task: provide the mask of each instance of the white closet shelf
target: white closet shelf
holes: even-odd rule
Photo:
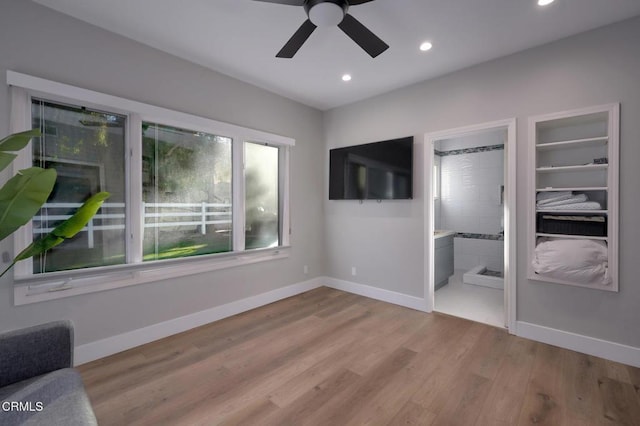
[[[528,278],[533,280],[554,283],[567,285],[586,288],[594,289],[599,290],[614,291],[618,290],[612,290],[613,285],[597,284],[585,284],[569,281],[561,280],[553,278],[543,276],[536,273],[528,275]]]
[[[547,187],[545,188],[537,188],[536,191],[539,192],[549,192],[570,191],[607,191],[609,187],[566,187],[562,188],[558,187]]]
[[[554,238],[577,239],[588,239],[605,241],[608,240],[608,237],[591,236],[581,235],[562,234],[542,233],[536,233],[536,237],[549,237]]]
[[[527,155],[529,163],[527,190],[529,200],[527,237],[530,262],[527,271],[527,277],[533,280],[563,284],[595,290],[618,292],[618,243],[619,225],[618,221],[619,117],[620,104],[616,103],[589,107],[529,117]],[[609,279],[605,282],[586,284],[565,280],[573,280],[572,275],[563,273],[561,267],[556,270],[558,279],[536,273],[537,265],[530,261],[536,258],[540,239],[557,240],[573,240],[576,244],[590,240],[606,245],[605,253]],[[563,205],[556,208],[536,204],[540,195],[552,198],[562,191],[587,194],[589,201],[598,201],[597,210],[579,209],[579,205]],[[604,222],[589,223],[573,220],[572,216],[590,216]],[[606,158],[607,164],[596,163],[599,158]],[[558,216],[565,220],[552,220],[546,216]],[[593,233],[606,236],[592,236]]]
[[[566,213],[576,214],[580,213],[587,214],[608,214],[608,210],[597,210],[575,209],[576,210],[566,209],[560,210],[554,209],[537,209],[536,212],[539,213],[551,213],[568,214]]]
[[[603,170],[608,168],[608,164],[587,164],[585,165],[559,166],[555,167],[540,167],[536,168],[536,171],[542,173],[565,172],[580,171],[584,171]]]
[[[590,147],[605,146],[609,138],[606,136],[602,137],[598,137],[582,139],[562,141],[547,143],[539,143],[535,146],[538,150],[542,150],[561,149],[565,148],[586,147]]]

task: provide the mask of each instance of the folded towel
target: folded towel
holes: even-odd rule
[[[570,191],[552,191],[548,192],[539,192],[536,197],[538,204],[545,204],[549,202],[557,201],[570,198],[574,194]]]
[[[549,206],[540,206],[541,209],[548,210],[601,210],[602,208],[601,203],[592,201],[583,202],[568,204]]]
[[[550,202],[543,204],[538,201],[538,206],[541,208],[546,208],[552,206],[557,206],[566,205],[588,201],[588,198],[586,194],[578,194],[572,196],[569,198],[561,200]]]

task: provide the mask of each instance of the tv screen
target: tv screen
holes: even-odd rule
[[[413,165],[413,137],[403,138],[340,148],[330,150],[329,200],[362,200],[369,199],[382,200],[397,199],[412,199]]]

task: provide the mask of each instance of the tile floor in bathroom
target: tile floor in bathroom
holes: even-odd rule
[[[455,270],[454,275],[449,278],[449,283],[435,292],[435,311],[499,327],[504,327],[504,295],[503,290],[494,289],[475,285],[463,284],[462,278],[465,271],[461,270]]]

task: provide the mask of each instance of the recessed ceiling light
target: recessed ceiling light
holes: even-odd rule
[[[433,46],[432,43],[428,42],[424,42],[420,45],[419,49],[422,51],[426,51],[430,50]]]
[[[342,80],[345,82],[347,82],[351,80],[352,78],[350,74],[345,74],[342,76]]]
[[[553,3],[554,0],[538,0],[538,5],[541,6],[545,6],[550,4]]]

